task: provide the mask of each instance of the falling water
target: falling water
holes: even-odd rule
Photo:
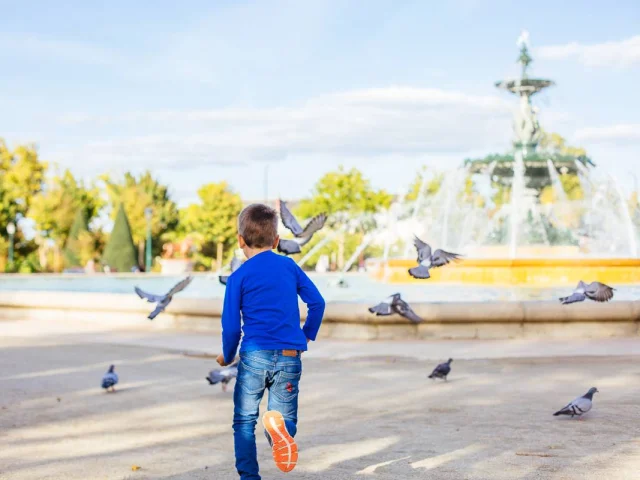
[[[334,239],[337,234],[345,229],[340,230],[335,232],[330,231],[324,238],[310,249],[297,264],[301,267],[305,265],[308,260],[319,250],[324,247],[327,243]]]
[[[610,175],[612,181],[620,202],[625,225],[627,230],[630,252],[631,256],[636,257],[638,256],[638,251],[637,247],[636,234],[627,202],[620,186],[616,179]]]
[[[427,172],[424,172],[416,199],[413,204],[413,208],[411,218],[411,223],[414,224],[418,213],[422,207],[425,198],[428,180]],[[410,253],[411,246],[411,242],[406,242],[404,254],[404,257],[408,257]]]
[[[567,196],[556,169],[553,164],[552,160],[547,158],[547,165],[550,177],[555,198],[558,201],[564,203],[567,201]]]
[[[347,261],[341,273],[347,273],[351,267],[358,257],[370,243],[373,238],[373,234],[368,234],[363,237],[362,243],[357,247],[354,253]]]
[[[515,258],[517,253],[519,227],[520,227],[520,209],[522,205],[522,201],[524,193],[524,176],[525,170],[523,158],[524,152],[521,148],[517,148],[514,155],[514,171],[511,194],[510,223],[510,231],[509,254],[510,258]]]

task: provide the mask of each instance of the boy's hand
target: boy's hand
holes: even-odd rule
[[[228,366],[229,364],[225,362],[224,355],[220,353],[216,359],[217,363],[222,367]]]
[[[311,340],[308,338],[307,339],[307,343],[309,344]]]

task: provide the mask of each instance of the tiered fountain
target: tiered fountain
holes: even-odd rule
[[[532,101],[535,94],[554,84],[551,80],[532,78],[527,74],[532,59],[529,53],[528,35],[525,31],[519,39],[521,72],[519,79],[496,82],[496,86],[519,96],[519,107],[515,110],[513,148],[508,154],[490,156],[481,160],[467,160],[462,167],[446,175],[442,186],[435,196],[424,195],[427,177],[415,203],[396,205],[383,230],[385,256],[376,275],[389,281],[407,282],[412,280],[406,269],[415,263],[411,241],[414,233],[438,248],[463,253],[467,257],[463,263],[432,271],[433,281],[509,285],[526,284],[543,286],[573,284],[580,279],[597,280],[616,284],[640,282],[640,260],[638,256],[639,229],[633,224],[627,202],[616,180],[609,175],[599,179],[594,170],[595,164],[585,156],[575,156],[539,149],[539,142],[542,133]],[[476,185],[493,189],[500,188],[507,191],[508,201],[503,203],[470,201],[464,190],[470,177]],[[578,199],[568,199],[562,183],[563,176],[571,176],[579,181],[581,193]],[[553,202],[540,202],[540,193],[549,186],[553,193]]]

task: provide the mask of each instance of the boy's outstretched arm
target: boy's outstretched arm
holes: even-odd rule
[[[227,281],[223,306],[222,319],[222,345],[224,360],[225,364],[231,364],[235,358],[237,350],[241,337],[241,324],[240,303],[241,294],[240,283],[230,275]]]
[[[304,272],[301,268],[298,267],[298,281],[297,288],[298,294],[308,308],[307,317],[303,328],[306,338],[315,342],[316,337],[321,325],[325,308],[325,301],[315,285]]]

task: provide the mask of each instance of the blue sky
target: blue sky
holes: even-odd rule
[[[340,165],[360,167],[375,184],[396,192],[408,183],[422,164],[446,170],[460,164],[465,157],[506,150],[510,139],[510,111],[516,100],[492,87],[495,81],[518,74],[516,38],[524,27],[532,35],[533,75],[552,78],[558,84],[537,98],[542,125],[587,148],[601,170],[615,174],[629,189],[633,172],[640,174],[640,9],[638,2],[538,1],[535,5],[504,1],[458,0],[445,2],[388,0],[218,1],[91,2],[0,1],[0,135],[10,143],[36,141],[43,157],[84,176],[150,169],[169,185],[182,205],[194,200],[199,184],[225,179],[247,199],[262,199],[264,168],[269,165],[269,197],[297,198],[306,195],[319,175]]]

